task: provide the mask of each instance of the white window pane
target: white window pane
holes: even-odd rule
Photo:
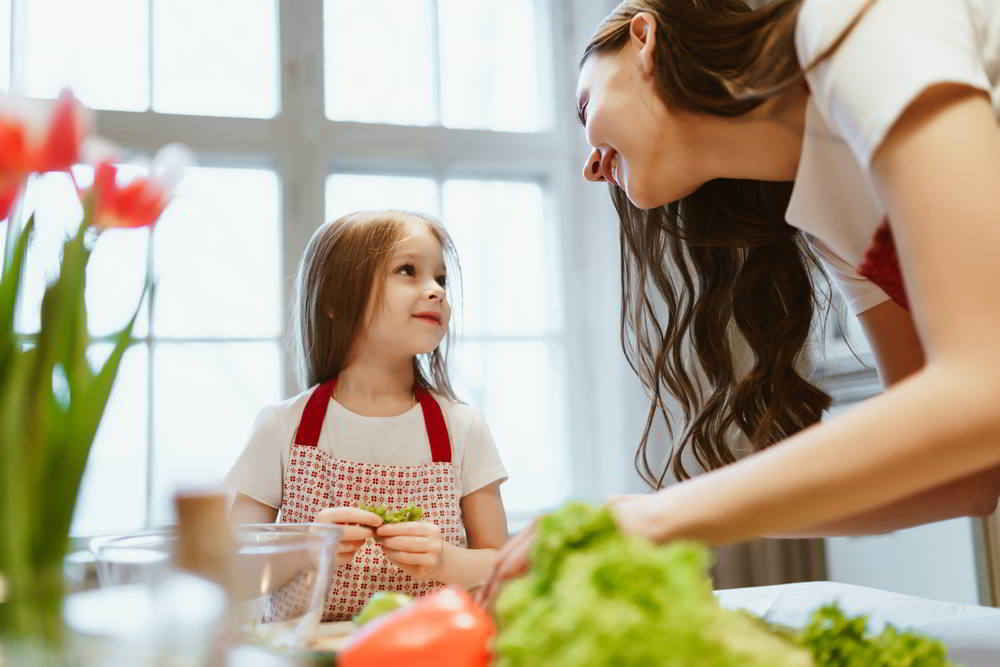
[[[554,231],[546,222],[543,192],[537,184],[520,182],[448,180],[443,187],[444,222],[455,243],[462,267],[463,296],[462,311],[462,331],[468,335],[539,335],[560,330],[562,321],[561,302],[558,293],[560,259]]]
[[[90,453],[73,519],[71,534],[81,536],[110,532],[138,529],[144,525],[146,509],[148,438],[148,348],[144,345],[134,345],[127,350],[119,367],[117,378]],[[95,369],[105,362],[112,349],[110,343],[92,346],[90,357]]]
[[[26,260],[21,299],[18,306],[18,331],[33,333],[39,331],[41,305],[45,287],[59,275],[62,247],[67,236],[75,233],[82,218],[82,209],[72,181],[65,172],[53,172],[32,177],[25,192],[24,205],[26,211],[35,211],[35,229]],[[141,229],[120,229],[101,233],[88,264],[85,297],[88,313],[88,328],[93,335],[106,335],[122,328],[137,309],[146,274],[148,231]],[[80,187],[89,187],[92,180],[92,171],[86,167],[74,167],[73,172]],[[145,336],[148,330],[148,311],[144,307],[140,312],[133,333],[137,336]],[[138,174],[138,169],[122,166],[118,176],[124,181]]]
[[[157,111],[169,113],[248,117],[273,117],[279,108],[277,25],[275,0],[161,0],[154,3],[153,107]]]
[[[155,335],[162,336],[226,337],[277,336],[281,329],[281,249],[279,184],[275,173],[267,170],[201,167],[187,170],[174,199],[158,223],[154,235],[154,268],[157,284],[154,309]]]
[[[281,351],[278,343],[210,343],[206,344],[158,344],[154,351],[154,420],[152,524],[170,523],[173,519],[172,495],[180,486],[219,484],[243,448],[259,407],[279,401],[281,393]]]
[[[539,69],[534,0],[507,0],[503,2],[469,2],[465,0],[439,0],[441,80],[441,109],[443,125],[458,128],[480,128],[509,131],[535,131],[541,127]]]
[[[456,388],[461,398],[470,400],[482,410],[510,477],[502,487],[505,505],[510,512],[526,512],[558,504],[570,495],[570,468],[566,421],[565,356],[560,344],[537,341],[481,343],[467,341],[458,345],[453,363]]]
[[[8,91],[10,84],[10,76],[11,26],[11,0],[0,0],[0,90]]]
[[[326,185],[326,217],[328,221],[336,219],[347,213],[364,209],[403,209],[428,214],[438,218],[439,212],[437,187],[434,180],[428,178],[376,175],[334,174],[328,177]]]
[[[148,65],[148,3],[134,0],[32,0],[17,5],[25,11],[25,81],[27,94],[36,97],[55,97],[64,86],[70,86],[85,105],[97,108],[138,111],[148,109],[149,96]]]
[[[354,0],[324,0],[325,95],[327,115],[330,119],[412,125],[428,125],[436,122],[433,68],[431,6],[429,0],[383,0],[377,3],[361,2]]]

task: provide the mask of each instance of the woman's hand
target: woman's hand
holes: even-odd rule
[[[321,510],[316,514],[315,521],[319,523],[335,524],[341,527],[343,532],[337,546],[336,565],[339,566],[352,561],[357,550],[367,539],[375,536],[375,529],[383,524],[382,518],[371,512],[351,507],[332,507]]]
[[[614,495],[609,498],[607,505],[620,529],[624,533],[645,538],[652,541],[661,541],[665,537],[661,531],[663,509],[662,496],[658,493],[633,495]]]
[[[482,606],[487,607],[492,604],[503,583],[510,579],[523,575],[528,571],[531,563],[530,559],[534,544],[537,531],[537,519],[517,534],[502,547],[498,555],[496,564],[490,577],[477,593],[476,600]]]
[[[418,579],[427,579],[435,577],[441,568],[444,552],[444,540],[439,527],[432,522],[421,521],[381,525],[375,532],[376,539],[382,546],[387,559],[391,561],[407,574]]]

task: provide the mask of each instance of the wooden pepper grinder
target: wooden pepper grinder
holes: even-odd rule
[[[234,541],[226,515],[226,501],[224,493],[216,491],[188,491],[178,492],[175,496],[175,508],[178,521],[177,540],[173,555],[175,567],[217,583],[230,595],[232,591],[231,566],[234,554]]]

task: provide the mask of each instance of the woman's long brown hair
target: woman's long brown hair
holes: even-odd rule
[[[449,235],[440,223],[426,215],[399,210],[356,211],[321,226],[310,239],[299,266],[296,279],[293,339],[299,382],[305,389],[336,377],[346,364],[351,351],[366,324],[369,315],[380,307],[389,262],[407,233],[409,223],[425,224],[440,242],[449,271],[449,292],[454,278],[458,277],[457,254]],[[431,353],[415,357],[413,363],[415,384],[458,402],[447,372],[447,341],[448,337]]]
[[[818,262],[799,232],[784,221],[793,183],[719,179],[707,182],[682,200],[646,211],[633,206],[622,189],[611,185],[611,196],[620,220],[622,294],[621,335],[625,355],[652,399],[635,461],[638,472],[653,488],[660,488],[670,469],[679,480],[690,477],[681,460],[688,446],[704,470],[719,468],[737,459],[729,444],[738,430],[757,452],[818,421],[831,403],[831,397],[804,377],[799,368],[818,305],[829,299],[817,290]],[[874,0],[869,3],[817,59],[804,68],[798,61],[794,45],[795,27],[801,0],[781,0],[752,11],[742,0],[625,0],[606,18],[584,51],[580,65],[592,56],[619,51],[629,42],[631,18],[642,11],[653,15],[656,24],[655,79],[660,98],[671,109],[729,117],[745,114],[801,82],[806,72],[835,51]],[[648,450],[651,427],[659,412],[675,441],[665,464],[650,464]],[[753,354],[750,370],[737,368],[733,342],[741,336]],[[685,424],[678,434],[673,427],[667,396],[678,402]]]

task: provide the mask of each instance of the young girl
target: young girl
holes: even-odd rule
[[[454,259],[454,249],[442,225],[427,216],[399,211],[355,212],[319,228],[308,245],[297,274],[297,344],[301,378],[309,391],[260,411],[245,449],[226,478],[227,486],[237,493],[231,515],[236,522],[325,522],[342,526],[336,569],[323,620],[350,620],[374,592],[386,590],[421,595],[447,584],[471,588],[484,582],[507,535],[505,514],[498,488],[507,476],[483,417],[473,408],[458,402],[448,380],[443,345],[452,311],[447,297],[445,253]],[[375,504],[394,510],[416,505],[424,509],[424,520],[386,525],[378,515],[359,508]]]
[[[606,19],[584,52],[577,90],[579,114],[592,150],[584,167],[585,179],[608,183],[621,221],[624,303],[623,332],[652,401],[650,419],[673,398],[687,419],[666,466],[647,463],[644,436],[637,460],[644,476],[658,489],[670,465],[681,480],[688,476],[678,455],[688,449],[708,473],[651,495],[615,498],[611,506],[623,529],[657,540],[691,537],[720,545],[762,535],[817,535],[879,532],[951,516],[989,514],[997,503],[1000,446],[1000,3],[993,0],[778,0],[753,11],[740,0],[626,0]],[[831,398],[800,374],[797,364],[809,336],[816,298],[810,276],[818,255],[867,332],[887,392],[842,416],[818,423]],[[533,536],[527,530],[504,549],[496,579],[523,569]],[[752,353],[752,368],[739,372],[732,338],[742,338]],[[740,460],[728,444],[737,433],[758,452]]]

